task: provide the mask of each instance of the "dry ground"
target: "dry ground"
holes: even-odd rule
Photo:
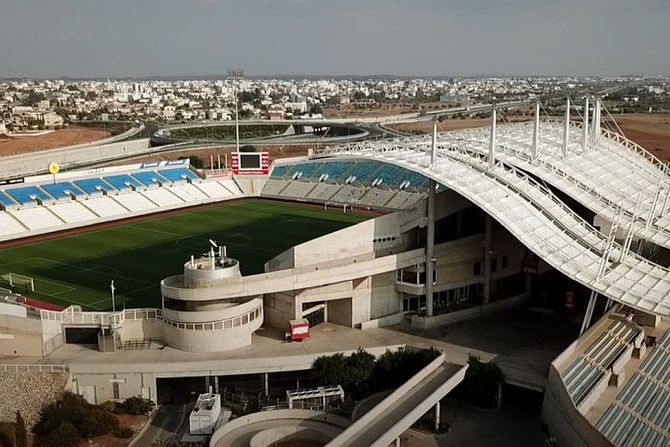
[[[615,116],[615,120],[628,138],[636,142],[662,160],[670,160],[670,115],[664,114],[629,114]]]
[[[4,136],[0,137],[0,156],[12,155],[32,152],[36,152],[42,150],[92,142],[106,138],[110,136],[110,132],[100,129],[71,126],[69,128],[54,131],[44,135],[36,136],[25,136],[21,137],[9,136]]]

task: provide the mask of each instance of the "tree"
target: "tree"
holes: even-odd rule
[[[39,102],[45,99],[46,99],[44,93],[31,90],[28,94],[23,100],[23,104],[26,106],[34,106]]]
[[[256,150],[255,146],[251,145],[245,145],[241,147],[240,148],[240,152],[256,152]]]
[[[344,354],[338,353],[331,356],[325,356],[317,358],[314,363],[312,374],[313,372],[314,381],[320,386],[342,384],[346,381],[347,373]]]
[[[27,434],[25,422],[19,410],[16,413],[15,434],[16,440],[16,447],[28,447]]]
[[[323,112],[323,111],[322,107],[318,104],[313,104],[309,110],[310,114],[322,114]]]
[[[345,362],[345,366],[347,373],[347,384],[348,391],[356,396],[360,396],[368,394],[372,387],[372,381],[375,370],[375,357],[371,354],[359,348],[356,352],[347,357]]]
[[[146,399],[139,396],[134,396],[127,399],[123,402],[122,407],[128,414],[135,415],[145,415],[151,412],[155,404],[150,399]]]
[[[469,365],[464,380],[456,393],[457,396],[470,403],[483,407],[490,408],[496,406],[499,385],[503,382],[505,378],[504,374],[497,364],[493,361],[486,363],[482,362],[478,357],[471,355],[468,360]]]

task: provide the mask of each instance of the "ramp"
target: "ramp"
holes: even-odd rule
[[[445,362],[445,355],[442,354],[410,379],[371,410],[365,414],[329,443],[327,447],[338,447],[342,446],[361,447],[373,446],[386,447],[391,443],[434,406],[462,381],[468,366]]]

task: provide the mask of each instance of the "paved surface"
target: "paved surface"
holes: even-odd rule
[[[102,373],[112,369],[117,372],[172,372],[192,376],[203,375],[202,371],[222,371],[221,375],[309,369],[315,357],[336,352],[347,352],[362,348],[376,350],[381,354],[387,349],[405,345],[423,348],[434,347],[444,351],[448,361],[459,364],[465,364],[469,355],[474,354],[487,361],[495,357],[492,353],[383,328],[362,330],[326,323],[313,329],[311,338],[303,342],[288,342],[283,339],[283,333],[270,329],[261,329],[255,335],[251,346],[220,353],[190,353],[154,344],[150,350],[102,353],[92,349],[75,345],[65,345],[44,358],[14,357],[0,358],[0,363],[19,363],[68,364],[73,372],[83,372]]]
[[[177,432],[187,416],[187,405],[163,405],[157,411],[152,420],[148,422],[149,426],[129,445],[132,447],[140,447],[151,446],[154,442],[159,441],[163,443],[172,439]]]
[[[545,439],[538,411],[524,410],[515,407],[505,408],[498,410],[481,410],[456,401],[446,400],[442,402],[441,418],[445,422],[449,423],[451,428],[449,432],[443,435],[434,436],[428,433],[411,430],[401,436],[401,446],[406,447],[440,447],[444,446],[473,447],[488,447],[494,445],[498,447],[543,447]]]

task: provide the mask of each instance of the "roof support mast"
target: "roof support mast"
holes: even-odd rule
[[[566,102],[566,106],[564,126],[563,142],[562,149],[563,157],[567,157],[568,151],[569,132],[570,128],[570,99],[571,98],[567,97]]]
[[[536,160],[538,156],[539,152],[539,136],[540,114],[540,103],[538,99],[535,105],[535,111],[534,130],[533,134],[532,155],[532,160]]]
[[[492,106],[492,118],[491,127],[490,142],[488,158],[488,163],[490,169],[495,165],[495,159],[496,137],[496,122],[497,118],[496,107],[495,102]]]
[[[588,95],[585,99],[585,102],[583,118],[583,138],[582,145],[583,151],[586,151],[588,146],[588,141],[589,109],[589,100]]]

